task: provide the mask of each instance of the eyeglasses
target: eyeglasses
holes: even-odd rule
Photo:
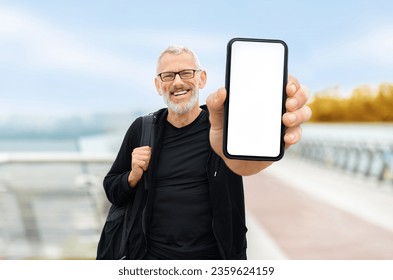
[[[190,69],[186,69],[178,72],[163,72],[157,75],[158,76],[159,76],[162,81],[165,82],[173,81],[178,73],[181,79],[190,79],[194,78],[196,70],[197,71],[202,71],[200,70]]]

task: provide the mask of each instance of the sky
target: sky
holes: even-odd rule
[[[380,83],[393,82],[393,1],[342,1],[338,3],[330,1],[284,1],[262,0],[248,1],[210,0],[188,1],[74,0],[61,1],[45,0],[0,0],[0,117],[11,115],[58,115],[129,112],[136,110],[151,112],[163,107],[164,103],[155,90],[154,83],[156,61],[161,51],[171,44],[178,44],[190,47],[195,51],[208,75],[207,85],[200,94],[200,104],[204,103],[208,95],[224,85],[226,49],[227,42],[233,37],[246,37],[284,40],[289,48],[288,71],[310,90],[311,94],[327,89],[338,88],[344,95],[362,84],[377,87]]]

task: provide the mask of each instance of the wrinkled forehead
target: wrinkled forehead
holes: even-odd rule
[[[157,73],[165,72],[170,71],[176,71],[174,72],[180,71],[186,69],[195,69],[196,67],[195,60],[192,54],[186,53],[177,54],[169,53],[165,53],[158,62],[157,69]]]

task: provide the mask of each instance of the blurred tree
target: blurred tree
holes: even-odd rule
[[[312,117],[310,121],[319,122],[372,122],[393,121],[393,84],[386,83],[380,85],[376,93],[368,86],[361,86],[353,90],[351,96],[345,98],[341,96],[337,88],[317,92],[309,105],[313,112]]]
[[[381,84],[379,87],[375,100],[376,105],[378,106],[378,110],[379,118],[382,121],[393,121],[393,84]]]

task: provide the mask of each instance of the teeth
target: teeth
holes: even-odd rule
[[[174,92],[174,96],[178,96],[183,95],[187,93],[187,90],[182,90],[184,91]]]

